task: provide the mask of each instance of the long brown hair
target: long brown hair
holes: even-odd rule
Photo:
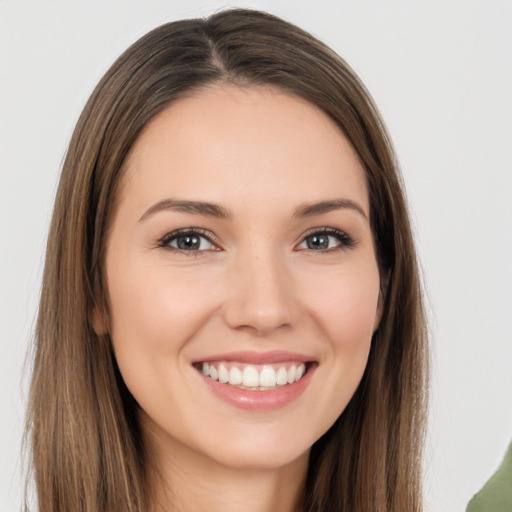
[[[312,448],[305,492],[304,511],[397,512],[421,510],[421,451],[425,421],[427,374],[427,340],[419,274],[401,178],[388,134],[368,92],[346,63],[329,48],[299,28],[271,15],[251,10],[225,10],[206,19],[185,20],[160,26],[136,42],[116,61],[96,87],[78,122],[64,163],[50,229],[36,335],[35,359],[27,422],[31,443],[33,468],[40,512],[131,512],[148,510],[146,460],[137,418],[137,405],[124,384],[115,363],[109,335],[97,336],[89,321],[94,305],[102,312],[107,323],[109,310],[102,269],[103,252],[125,158],[146,124],[174,101],[211,83],[230,83],[240,86],[271,85],[315,104],[335,120],[353,146],[365,170],[370,200],[370,217],[382,279],[383,316],[372,343],[366,371],[353,399],[332,427]]]

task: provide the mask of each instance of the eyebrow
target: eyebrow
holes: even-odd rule
[[[139,221],[140,222],[160,211],[171,210],[185,213],[196,214],[223,219],[228,219],[232,217],[231,211],[217,204],[199,201],[165,199],[153,205],[143,214]],[[364,219],[369,220],[362,207],[352,200],[344,199],[336,199],[334,200],[328,200],[315,203],[308,203],[300,205],[294,212],[293,216],[301,218],[324,214],[339,209],[350,209],[360,214]]]
[[[225,219],[230,218],[231,214],[228,210],[221,206],[211,203],[199,201],[165,199],[151,206],[142,216],[139,221],[139,222],[158,212],[166,210],[172,210],[185,213],[197,214],[207,216]]]
[[[366,220],[368,220],[368,216],[359,204],[349,199],[335,199],[313,203],[309,203],[301,205],[295,210],[294,217],[308,217],[328,213],[335,210],[342,209],[349,209],[354,211],[361,215]]]

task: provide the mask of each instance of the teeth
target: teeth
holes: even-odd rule
[[[276,374],[275,370],[271,367],[266,366],[262,370],[259,375],[259,385],[262,387],[276,387]]]
[[[229,373],[225,366],[221,364],[218,369],[219,382],[223,383],[227,383],[229,380]]]
[[[255,366],[248,365],[241,369],[237,366],[224,363],[208,363],[204,362],[201,367],[201,371],[204,375],[209,377],[222,383],[253,390],[274,388],[288,384],[292,384],[302,378],[306,371],[306,367],[304,363],[298,364],[291,364],[289,367],[276,365],[263,365],[259,371]]]
[[[244,387],[255,387],[259,386],[259,375],[257,370],[253,367],[247,366],[243,371],[242,376],[243,380],[242,380]]]
[[[230,371],[229,379],[229,383],[232,385],[238,385],[242,384],[242,373],[240,369],[236,367],[232,367]]]
[[[284,367],[280,367],[277,372],[276,375],[276,384],[279,385],[284,385],[288,383],[287,376],[287,372],[285,368]]]

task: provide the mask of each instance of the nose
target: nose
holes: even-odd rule
[[[274,255],[265,255],[261,253],[243,257],[236,264],[236,268],[228,278],[229,297],[224,306],[224,316],[227,323],[233,329],[250,331],[259,336],[267,335],[278,329],[282,329],[290,326],[294,323],[297,316],[292,277],[284,262]]]

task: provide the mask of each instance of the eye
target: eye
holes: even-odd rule
[[[325,252],[352,247],[354,244],[354,240],[345,233],[339,230],[332,228],[324,228],[322,229],[317,229],[307,234],[301,243],[297,247],[298,250],[310,250],[320,252]]]
[[[218,248],[211,240],[212,236],[203,230],[195,229],[187,229],[172,232],[166,235],[158,242],[158,246],[171,250],[178,251],[188,252],[192,253],[197,252],[213,250],[218,250]]]

